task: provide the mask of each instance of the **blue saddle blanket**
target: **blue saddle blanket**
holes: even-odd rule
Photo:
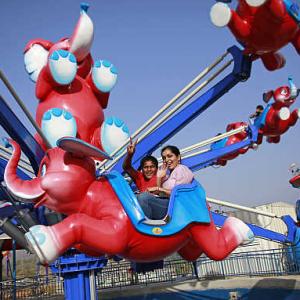
[[[109,181],[123,206],[125,211],[130,219],[132,223],[139,232],[154,236],[169,236],[175,234],[193,222],[204,223],[210,223],[210,217],[206,202],[206,195],[204,190],[200,184],[195,180],[190,184],[176,186],[173,190],[170,199],[168,211],[168,221],[164,224],[160,224],[159,220],[155,225],[155,221],[151,224],[147,224],[147,218],[139,204],[135,195],[129,185],[120,173],[113,171],[110,173],[105,175]]]
[[[295,21],[299,26],[300,24],[300,9],[299,0],[284,0],[284,3],[289,14]]]
[[[266,117],[272,105],[272,103],[270,103],[270,105],[269,103],[259,117],[257,117],[254,121],[254,125],[259,129],[263,127],[264,126],[265,126],[266,121]]]

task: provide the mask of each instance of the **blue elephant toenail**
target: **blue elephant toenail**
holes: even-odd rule
[[[46,121],[51,120],[51,114],[48,110],[47,112],[45,112],[43,116],[43,120],[48,120]]]
[[[71,53],[70,52],[69,61],[73,63],[77,63],[75,56]]]
[[[128,125],[124,125],[123,130],[125,133],[129,134],[129,130],[127,126]]]
[[[63,114],[66,120],[69,120],[73,118],[72,114],[70,112],[66,111],[64,111]]]
[[[59,56],[57,52],[58,51],[54,51],[51,55],[50,59],[51,58],[53,60],[59,60]]]
[[[61,116],[63,112],[62,109],[58,108],[53,108],[52,110],[52,114],[57,117],[60,117]]]
[[[121,127],[124,123],[123,121],[118,118],[115,118],[114,120],[117,127]]]
[[[115,66],[111,66],[113,67],[109,70],[114,74],[118,74],[118,71],[116,67]]]
[[[99,68],[101,67],[101,61],[99,60],[95,62],[94,67]]]
[[[114,118],[110,117],[104,121],[109,125],[113,125],[113,119]]]
[[[68,56],[69,52],[65,50],[61,49],[59,49],[58,52],[61,57],[66,58]]]
[[[110,67],[111,66],[111,62],[107,60],[103,60],[102,62],[105,67]]]

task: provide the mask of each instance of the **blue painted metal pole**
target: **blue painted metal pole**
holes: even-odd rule
[[[182,160],[182,164],[183,164],[189,167],[192,171],[196,171],[209,166],[213,164],[217,159],[226,155],[237,151],[242,148],[249,146],[252,142],[252,140],[248,139],[248,140],[244,141],[224,147],[219,149],[213,150],[190,157]]]
[[[249,57],[243,55],[242,51],[238,47],[234,46],[227,50],[232,54],[234,61],[234,66],[233,71],[214,86],[180,111],[175,115],[150,134],[136,146],[136,150],[132,165],[136,168],[138,167],[140,159],[146,155],[151,153],[159,147],[163,143],[172,137],[189,123],[203,112],[226,93],[238,83],[249,78],[251,70],[251,61]],[[124,157],[114,166],[113,169],[123,173],[122,165]]]
[[[2,251],[2,246],[1,244],[0,251],[0,300],[3,300],[3,294],[2,290],[3,290],[2,284],[3,278],[2,274],[3,272],[3,255],[1,249]]]
[[[44,156],[44,152],[34,138],[29,132],[26,128],[9,107],[1,95],[0,96],[0,123],[5,130],[11,138],[15,140],[20,146],[25,155],[27,156],[31,163],[31,165],[37,175],[39,167],[40,162]]]
[[[94,258],[96,257],[90,257],[83,254],[72,253],[66,254],[66,255],[59,258],[54,264],[50,265],[52,272],[64,278],[64,284],[65,300],[86,300],[97,299],[97,293],[95,287],[95,279],[94,272],[103,268],[107,263],[107,259],[104,257]]]
[[[16,300],[16,291],[17,293],[16,278],[17,274],[16,273],[16,241],[14,240],[12,240],[12,244],[13,260],[13,270],[12,274],[13,280],[13,300]]]
[[[250,125],[247,130],[248,137],[246,140],[227,146],[221,148],[213,149],[203,153],[184,159],[182,159],[182,163],[187,166],[193,171],[196,171],[209,166],[213,164],[217,159],[226,155],[237,151],[242,148],[245,148],[249,146],[253,143],[257,142],[258,133],[258,129],[256,126]]]
[[[298,228],[295,221],[291,216],[287,215],[283,216],[281,218],[284,222],[286,225],[288,230],[287,237],[287,241],[293,243],[295,240],[296,230],[297,232]]]

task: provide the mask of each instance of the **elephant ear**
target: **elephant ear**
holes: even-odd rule
[[[60,138],[57,142],[57,146],[66,151],[78,157],[93,157],[103,159],[107,159],[112,160],[112,157],[110,156],[105,152],[86,142],[80,139],[72,137],[62,137],[64,138]]]
[[[49,54],[48,50],[51,46],[50,42],[42,40],[38,40],[36,41],[32,41],[26,46],[24,54],[24,62],[25,68],[30,77],[30,79],[34,82],[36,82],[40,73],[44,66],[46,66],[47,62],[48,54]]]
[[[263,93],[263,101],[266,103],[268,103],[274,94],[273,90]]]

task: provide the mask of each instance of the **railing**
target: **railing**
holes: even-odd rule
[[[98,274],[96,284],[98,289],[102,289],[122,287],[133,285],[146,285],[156,283],[178,281],[186,280],[195,278],[195,273],[193,272],[193,268],[192,263],[187,262],[182,260],[173,260],[169,261],[165,261],[163,269],[157,269],[153,271],[145,273],[146,274],[141,273],[139,274],[133,271],[130,264],[121,262],[121,263],[112,265],[104,268],[101,273]]]
[[[165,261],[163,269],[159,269],[143,274],[134,273],[129,262],[109,263],[102,271],[97,274],[96,281],[96,286],[99,291],[106,289],[121,289],[130,286],[139,285],[146,285],[167,282],[165,283],[179,282],[192,279],[202,280],[233,277],[240,276],[269,276],[292,275],[300,274],[300,266],[295,262],[292,248],[285,248],[271,250],[232,254],[229,258],[222,261],[213,261],[205,257],[203,257],[197,260],[197,274],[195,271],[192,264],[181,260],[175,260]],[[60,296],[63,300],[63,279],[50,274],[49,276],[39,276],[28,278],[19,278],[16,283],[17,288],[16,299],[49,299]],[[13,299],[13,281],[4,281],[0,283],[0,300],[8,300]]]
[[[60,296],[64,294],[63,282],[64,281],[53,275],[48,276],[38,276],[27,278],[21,278],[17,279],[16,284],[16,299],[49,299],[53,297]],[[10,300],[14,299],[13,295],[14,285],[14,281],[4,281],[0,283],[0,300]],[[63,297],[60,299],[64,299]]]

